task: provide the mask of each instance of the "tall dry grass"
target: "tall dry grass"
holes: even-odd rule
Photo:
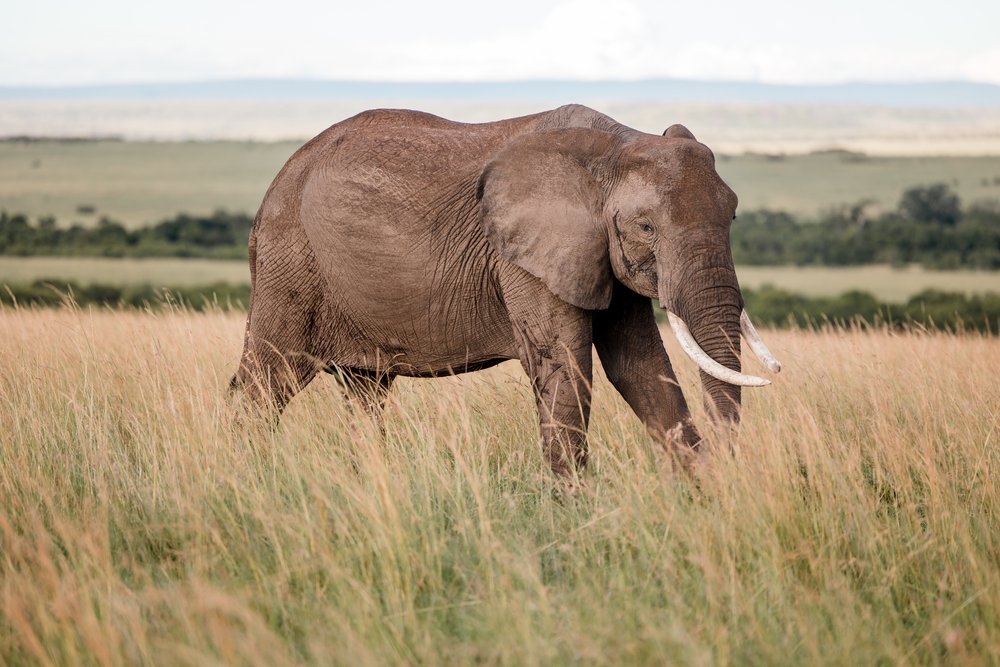
[[[571,500],[554,493],[537,444],[532,401],[516,364],[455,379],[398,382],[383,441],[351,416],[330,377],[321,379],[294,401],[277,431],[250,435],[230,431],[224,387],[240,350],[241,315],[222,313],[120,313],[66,310],[0,312],[0,664],[340,664],[553,663],[792,664],[998,663],[1000,656],[1000,459],[997,443],[1000,343],[991,337],[844,332],[772,332],[767,336],[788,368],[771,388],[747,392],[744,423],[733,454],[713,454],[698,483],[672,473],[606,380],[597,378],[587,485]],[[695,371],[670,345],[684,384],[694,397]]]

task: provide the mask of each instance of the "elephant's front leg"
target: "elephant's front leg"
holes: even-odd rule
[[[590,313],[563,301],[550,292],[539,279],[511,265],[510,270],[501,280],[501,287],[512,325],[520,359],[534,389],[539,416],[540,430],[544,453],[554,472],[564,475],[583,468],[587,460],[587,436],[591,399],[592,357],[592,318]]]
[[[650,299],[635,293],[616,281],[611,305],[607,310],[595,312],[593,330],[594,343],[607,377],[646,426],[652,437],[687,464],[700,437],[691,423],[689,410],[663,345],[655,319]]]

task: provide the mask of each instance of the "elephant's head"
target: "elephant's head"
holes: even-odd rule
[[[504,258],[540,278],[555,295],[583,309],[603,309],[609,306],[614,278],[641,295],[658,298],[682,347],[701,367],[703,386],[714,410],[721,416],[737,420],[741,387],[769,384],[768,380],[740,373],[740,331],[763,363],[773,372],[781,369],[747,318],[730,250],[730,230],[738,198],[716,173],[714,155],[683,126],[673,125],[661,136],[638,134],[626,138],[594,129],[574,128],[539,132],[514,140],[484,171],[479,183],[480,222],[493,248]]]

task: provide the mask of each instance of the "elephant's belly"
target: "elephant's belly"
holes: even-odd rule
[[[356,338],[349,347],[353,355],[361,354],[362,367],[385,370],[405,375],[422,376],[461,373],[479,369],[517,356],[511,326],[506,317],[494,316],[474,310],[423,315],[410,308],[374,312],[351,307],[351,320],[363,333],[363,337]],[[431,302],[426,304],[429,310],[447,308],[445,304]]]
[[[448,268],[412,246],[410,253],[394,253],[384,248],[363,253],[340,252],[330,249],[315,254],[330,287],[330,303],[336,331],[350,333],[337,335],[333,347],[333,362],[360,368],[386,370],[405,375],[423,376],[468,372],[517,356],[512,328],[504,305],[492,288],[485,264],[452,276]]]
[[[462,373],[480,369],[517,356],[511,325],[502,309],[483,308],[483,304],[465,307],[445,301],[421,300],[415,295],[409,300],[389,299],[375,303],[352,296],[343,296],[338,300],[337,309],[356,334],[339,341],[334,347],[334,363],[413,376],[428,376]]]

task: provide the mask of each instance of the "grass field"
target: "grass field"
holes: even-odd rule
[[[36,142],[0,142],[0,209],[37,215],[53,215],[63,222],[92,222],[104,214],[132,226],[155,222],[180,212],[209,213],[218,208],[250,213],[255,212],[269,183],[300,142],[127,142],[105,141],[81,142],[40,141]],[[718,170],[740,197],[740,209],[745,211],[768,207],[809,216],[835,205],[871,199],[884,208],[894,207],[905,188],[935,182],[949,182],[966,201],[1000,197],[1000,157],[869,157],[837,152],[791,156],[761,155],[719,156]],[[95,208],[95,213],[78,213],[80,206]]]
[[[901,269],[880,265],[873,266],[841,267],[741,266],[736,268],[742,287],[757,288],[768,284],[796,293],[812,296],[835,296],[851,290],[861,290],[869,292],[882,301],[893,303],[903,302],[909,297],[928,288],[971,294],[989,292],[1000,292],[1000,272],[978,271],[934,271],[915,266]]]
[[[120,285],[148,283],[157,286],[200,286],[218,282],[228,282],[234,284],[248,284],[250,280],[248,263],[244,260],[222,260],[177,258],[123,259],[80,257],[20,257],[0,256],[0,283],[25,283],[48,278],[70,280],[84,284],[95,283]]]
[[[897,270],[887,266],[837,267],[774,267],[740,266],[738,271],[741,284],[746,287],[757,288],[767,284],[810,296],[834,296],[853,289],[867,290],[885,302],[901,302],[910,296],[930,287],[950,291],[969,293],[1000,292],[1000,272],[954,271],[933,271],[915,267]],[[97,283],[119,285],[148,283],[157,286],[179,287],[208,285],[216,282],[249,283],[249,269],[245,261],[186,259],[133,259],[22,257],[0,257],[0,283],[29,283],[35,280],[51,278],[76,281],[82,284]]]
[[[767,338],[787,368],[771,387],[747,392],[743,425],[731,457],[716,433],[696,481],[672,472],[604,378],[597,378],[591,434],[592,464],[577,495],[560,497],[542,463],[528,386],[515,363],[456,379],[401,381],[389,407],[384,441],[348,412],[328,377],[297,397],[274,432],[233,431],[224,389],[238,354],[243,323],[238,314],[132,313],[2,310],[0,319],[0,664],[692,664],[996,664],[1000,659],[1000,450],[997,445],[1000,343],[993,338],[848,332],[770,332]],[[669,345],[683,385],[693,389],[697,371]]]
[[[181,212],[208,213],[219,208],[252,213],[256,211],[271,180],[300,143],[204,142],[155,143],[102,141],[98,142],[44,142],[0,142],[0,209],[34,215],[53,215],[63,223],[74,221],[85,223],[106,215],[132,226],[153,223]],[[83,215],[77,212],[79,206],[94,206],[96,213]]]

